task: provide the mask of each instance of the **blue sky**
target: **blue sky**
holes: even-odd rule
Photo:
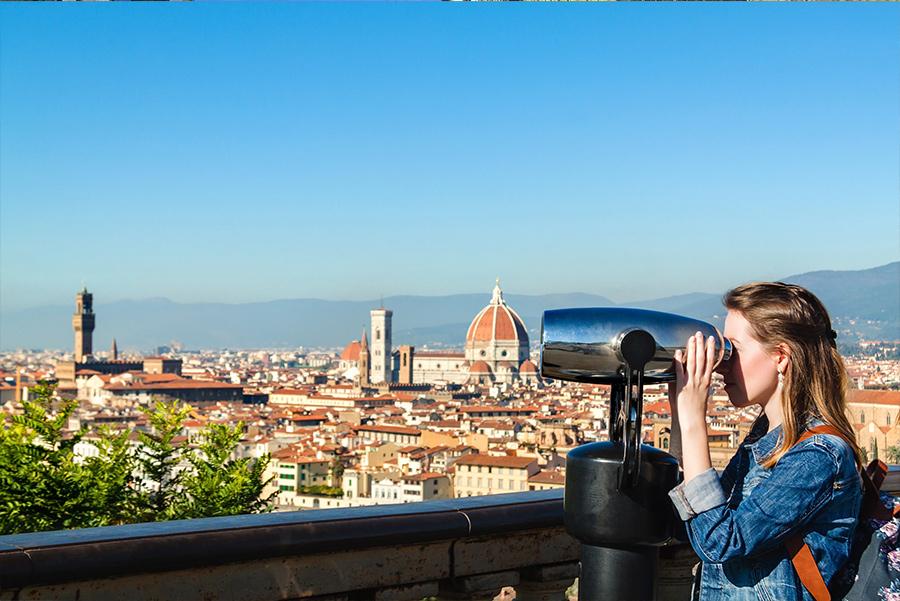
[[[400,4],[4,5],[0,17],[0,309],[67,303],[84,280],[101,301],[161,296],[180,301],[238,302],[287,298],[373,299],[381,295],[489,292],[497,275],[512,293],[594,292],[622,301],[696,291],[719,292],[736,283],[822,269],[862,269],[900,259],[900,7],[881,4],[725,5],[510,5]]]

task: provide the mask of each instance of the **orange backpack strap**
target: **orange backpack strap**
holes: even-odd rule
[[[789,556],[801,582],[816,601],[830,601],[831,597],[825,582],[809,547],[803,540],[802,535],[795,535],[784,540]]]
[[[876,459],[871,462],[861,474],[863,482],[864,491],[861,510],[861,517],[888,521],[900,513],[900,506],[897,510],[885,506],[881,500],[880,489],[888,470],[887,465]]]
[[[801,582],[816,601],[831,601],[830,593],[809,547],[804,541],[802,535],[797,534],[787,538],[785,543],[789,556]],[[846,437],[834,427],[829,425],[821,425],[806,431],[800,436],[797,442],[801,442],[817,434],[831,434],[837,436],[846,441]]]
[[[850,442],[845,435],[833,426],[825,424],[824,425],[816,426],[804,432],[798,439],[797,443],[801,442],[817,434],[828,434],[836,436],[840,438],[849,444]]]

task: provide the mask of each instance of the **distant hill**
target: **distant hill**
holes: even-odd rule
[[[241,304],[209,303],[178,303],[162,298],[96,304],[97,322],[94,338],[96,350],[106,350],[115,336],[121,349],[148,350],[177,339],[190,348],[337,347],[359,337],[363,327],[368,325],[370,309],[378,306],[381,301],[333,301],[314,299],[297,299]],[[789,276],[782,280],[806,286],[820,296],[831,312],[842,337],[872,337],[900,339],[900,261],[879,267],[860,271],[822,271]],[[420,346],[461,346],[470,320],[490,301],[490,293],[433,297],[399,296],[384,298],[384,305],[394,310],[394,344],[408,343]],[[72,348],[71,316],[72,306],[59,305],[0,313],[0,348]],[[535,295],[504,295],[509,303],[522,317],[533,340],[537,339],[542,311],[549,308],[616,305],[604,296],[581,293]],[[720,323],[724,315],[720,294],[695,293],[622,304],[672,312]]]

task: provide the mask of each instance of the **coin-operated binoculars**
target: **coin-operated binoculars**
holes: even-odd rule
[[[672,538],[674,514],[667,494],[679,481],[677,460],[668,453],[641,443],[643,384],[675,381],[674,352],[684,347],[689,337],[699,331],[716,339],[716,365],[731,358],[731,344],[712,324],[678,315],[633,308],[575,308],[544,311],[542,322],[540,371],[543,378],[611,385],[609,440],[580,446],[567,454],[564,506],[566,530],[582,543],[579,601],[610,600],[655,600],[658,548]]]

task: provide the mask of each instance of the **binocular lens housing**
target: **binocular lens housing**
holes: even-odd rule
[[[640,330],[650,335],[655,346],[644,366],[644,380],[647,384],[675,381],[674,356],[676,351],[684,348],[688,339],[698,331],[705,337],[713,336],[715,340],[715,368],[730,359],[733,352],[731,342],[723,336],[715,326],[703,321],[675,314],[635,308],[603,307],[547,310],[543,313],[540,341],[540,370],[542,377],[547,378],[601,384],[621,383],[625,380],[626,365],[634,362],[626,356],[629,351],[622,347],[623,341],[636,338],[628,333]]]

